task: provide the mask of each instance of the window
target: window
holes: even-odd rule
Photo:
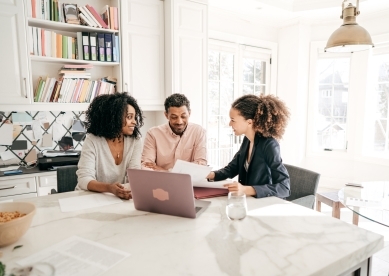
[[[384,153],[389,153],[389,114],[388,110],[389,106],[389,53],[385,54],[380,54],[374,55],[372,59],[371,66],[373,73],[373,89],[374,97],[373,108],[371,109],[374,119],[374,127],[372,133],[372,143],[371,147],[373,152]]]
[[[240,146],[242,138],[234,136],[229,125],[230,118],[229,113],[230,107],[234,99],[244,94],[253,94],[258,95],[269,92],[270,86],[270,57],[269,50],[232,43],[224,42],[210,39],[208,57],[208,90],[207,101],[208,105],[207,118],[207,139],[208,163],[215,169],[225,166],[232,160],[233,156]]]
[[[347,149],[347,120],[348,98],[350,63],[350,58],[340,57],[320,57],[317,61],[317,81],[316,86],[317,90],[316,101],[315,128],[315,149],[343,150]]]

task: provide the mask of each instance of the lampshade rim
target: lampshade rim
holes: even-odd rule
[[[371,43],[346,43],[348,44],[344,43],[341,43],[330,45],[327,44],[325,48],[323,49],[326,49],[336,47],[343,46],[358,45],[364,45],[371,46],[373,49],[374,45],[371,41]]]

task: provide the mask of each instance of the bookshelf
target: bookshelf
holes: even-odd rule
[[[120,45],[121,35],[120,21],[118,18],[118,30],[93,27],[66,23],[37,18],[32,18],[31,0],[27,0],[14,3],[17,8],[15,14],[17,21],[16,28],[9,31],[15,33],[12,37],[18,37],[8,44],[9,49],[15,48],[17,53],[16,58],[14,53],[11,53],[10,57],[6,59],[7,63],[16,64],[16,70],[10,66],[9,70],[18,72],[15,74],[16,84],[10,85],[6,85],[4,92],[0,93],[0,110],[15,110],[16,105],[18,110],[40,110],[44,111],[61,109],[65,111],[69,110],[82,111],[88,107],[89,103],[68,103],[46,102],[34,102],[34,92],[38,83],[39,77],[46,78],[46,77],[59,78],[59,70],[66,64],[91,64],[94,68],[87,70],[91,75],[91,80],[99,80],[105,77],[110,76],[117,79],[116,88],[117,91],[122,91],[121,49]],[[76,38],[78,32],[113,34],[119,37],[118,54],[119,60],[115,62],[111,61],[97,61],[36,55],[31,54],[32,36],[29,32],[31,27],[34,27],[57,33],[66,36]],[[75,0],[70,2],[79,6],[92,5],[98,13],[107,5],[112,7],[116,7],[120,12],[120,1],[114,0],[99,0],[95,1],[87,0]],[[0,77],[0,81],[6,81],[12,73]],[[8,68],[3,68],[0,73],[6,73]],[[49,2],[52,0],[37,0],[36,1]],[[7,6],[0,4],[0,10]],[[8,55],[3,53],[4,58]],[[12,18],[8,21],[14,22]],[[12,93],[8,92],[9,89]]]

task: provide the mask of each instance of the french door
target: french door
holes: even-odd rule
[[[230,108],[233,101],[240,96],[246,94],[253,94],[257,95],[270,93],[270,63],[271,59],[270,50],[210,39],[208,47],[208,89],[207,102],[208,106],[207,111],[207,137],[208,163],[215,169],[225,166],[232,158],[235,153],[239,148],[242,141],[243,137],[233,135],[232,131],[229,125],[230,118],[229,113]]]

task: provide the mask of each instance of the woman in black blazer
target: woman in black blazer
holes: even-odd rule
[[[213,171],[207,176],[208,180],[219,181],[239,175],[238,182],[224,185],[230,191],[239,191],[243,192],[247,195],[259,198],[271,196],[275,196],[281,198],[287,198],[290,194],[290,182],[288,173],[282,162],[279,144],[277,140],[281,139],[284,133],[290,113],[284,103],[276,97],[271,95],[263,95],[259,96],[251,95],[244,95],[234,101],[230,110],[230,125],[236,135],[245,135],[241,147],[232,160],[227,166],[217,171]]]

